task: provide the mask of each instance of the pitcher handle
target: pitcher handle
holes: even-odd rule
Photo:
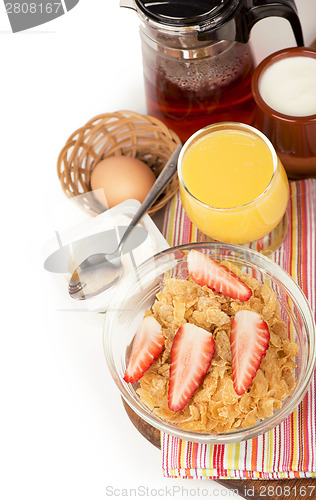
[[[298,46],[304,46],[304,42],[302,29],[296,6],[294,0],[279,0],[271,2],[271,0],[248,0],[246,2],[249,8],[247,12],[247,23],[249,32],[256,22],[266,17],[276,16],[286,18],[290,23]]]

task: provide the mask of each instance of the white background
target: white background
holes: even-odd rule
[[[227,498],[228,491],[211,481],[191,481],[163,479],[161,469],[161,453],[137,433],[123,410],[120,397],[106,367],[102,344],[102,316],[91,313],[61,311],[54,277],[43,270],[43,248],[47,239],[60,229],[55,217],[64,198],[56,173],[57,156],[70,134],[89,119],[100,113],[124,109],[145,113],[138,21],[132,10],[120,9],[117,0],[80,0],[79,4],[69,13],[54,21],[24,33],[12,34],[2,4],[0,14],[0,78],[1,244],[1,280],[0,413],[0,498],[4,500],[31,498],[48,500],[53,499],[99,500],[107,498],[107,487],[117,488],[120,498],[124,493],[123,488],[147,487],[154,492],[160,488],[180,486],[198,492],[198,487],[221,498]],[[253,29],[252,40],[257,61],[275,50],[295,44],[287,22],[279,19],[268,19]],[[316,0],[297,0],[307,45],[316,37]]]

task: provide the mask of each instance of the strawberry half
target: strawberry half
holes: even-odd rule
[[[196,250],[191,250],[188,255],[187,259],[188,269],[190,274],[195,282],[201,286],[207,285],[206,286],[216,292],[219,292],[233,299],[237,299],[241,301],[248,301],[252,295],[252,290],[236,275],[226,267],[210,257]]]
[[[232,377],[235,391],[238,395],[242,395],[249,388],[256,373],[260,365],[262,359],[265,355],[269,345],[270,335],[268,325],[258,313],[248,310],[240,310],[235,315],[231,323],[231,332],[230,337],[232,356]]]
[[[170,377],[168,395],[168,406],[170,410],[177,411],[182,410],[188,401],[199,386],[201,382],[208,370],[215,350],[215,343],[211,333],[190,323],[186,323],[178,329],[172,345],[170,359]]]
[[[127,368],[124,377],[124,381],[132,383],[138,381],[142,376],[145,373],[162,351],[165,343],[165,338],[163,335],[161,327],[158,321],[152,316],[146,316],[143,320],[135,335],[131,354]]]

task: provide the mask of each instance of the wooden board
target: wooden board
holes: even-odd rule
[[[270,500],[293,500],[297,499],[304,500],[316,500],[316,479],[266,480],[243,480],[213,479],[219,484],[238,493],[242,497],[246,499],[259,500],[269,499]],[[127,404],[124,400],[122,400],[126,413],[133,424],[143,437],[159,449],[161,447],[160,436],[160,431],[151,426],[137,415]]]

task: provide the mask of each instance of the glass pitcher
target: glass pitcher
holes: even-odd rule
[[[140,19],[140,32],[142,48],[144,79],[147,108],[149,114],[158,118],[178,134],[183,142],[199,129],[212,123],[224,121],[237,121],[249,124],[253,123],[255,106],[251,92],[251,80],[254,68],[254,62],[248,42],[251,28],[260,19],[270,16],[279,16],[289,19],[298,45],[304,45],[300,23],[293,0],[270,1],[264,0],[195,0],[167,0],[163,1],[129,0],[121,0],[121,6],[135,9]]]

